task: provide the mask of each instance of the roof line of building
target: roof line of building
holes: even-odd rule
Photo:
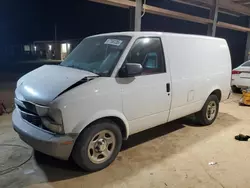
[[[55,43],[55,40],[39,40],[37,41],[33,41],[33,43]],[[57,42],[64,42],[75,41],[84,39],[82,38],[77,38],[75,39],[69,39],[61,40],[57,40]]]
[[[145,12],[150,13],[156,15],[164,16],[174,18],[188,21],[203,24],[212,24],[213,22],[213,20],[196,16],[166,9],[161,8],[153,6],[147,5],[143,5]],[[126,0],[88,0],[90,1],[103,4],[114,6],[122,8],[136,7],[136,3],[132,1]],[[244,27],[237,25],[231,24],[224,22],[217,22],[217,25],[218,27],[230,29],[243,32],[250,32],[250,28]]]
[[[240,5],[240,1],[234,0],[219,0],[218,3],[219,8],[221,8],[228,11],[235,13],[246,15],[250,16],[250,8],[241,4]],[[214,0],[171,0],[173,1],[187,3],[191,5],[203,7],[212,8],[214,5]]]

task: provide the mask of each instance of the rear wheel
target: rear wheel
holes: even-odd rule
[[[204,105],[201,111],[197,112],[196,115],[197,120],[203,125],[208,125],[212,124],[215,120],[217,116],[219,108],[219,101],[217,96],[215,95],[210,95]]]
[[[122,137],[121,132],[117,125],[113,122],[108,120],[102,120],[92,125],[84,130],[79,137],[76,142],[72,155],[75,162],[82,168],[87,171],[91,172],[103,169],[113,162],[120,150],[122,143]]]

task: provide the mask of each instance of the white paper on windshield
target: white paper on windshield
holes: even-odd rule
[[[120,46],[123,41],[122,40],[114,39],[107,39],[104,44],[112,45],[119,46]]]

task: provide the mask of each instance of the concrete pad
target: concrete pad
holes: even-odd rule
[[[250,180],[250,176],[248,172],[250,168],[250,142],[240,142],[235,140],[234,136],[240,133],[246,134],[250,134],[250,107],[242,106],[238,106],[240,95],[235,95],[229,100],[221,103],[219,117],[213,125],[200,127],[196,125],[188,118],[186,118],[145,131],[132,136],[128,140],[123,143],[123,148],[114,163],[107,168],[101,171],[89,174],[85,173],[72,162],[61,161],[45,155],[35,152],[31,160],[20,167],[6,174],[0,176],[0,187],[7,187],[12,188],[16,187],[45,188],[74,188],[80,187],[93,188],[103,187],[107,188],[118,187],[124,188],[131,187],[153,188],[184,187],[201,188],[206,187],[210,188],[231,187],[249,187]],[[14,147],[10,147],[8,151],[0,145],[0,164],[3,163],[8,167],[14,163],[10,158],[16,153],[23,159],[27,159],[32,149],[20,140],[17,135],[12,129],[10,115],[0,116],[0,144],[16,144],[27,147],[26,152],[18,150]],[[209,166],[208,162],[216,162],[217,164]]]

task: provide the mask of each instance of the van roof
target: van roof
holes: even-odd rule
[[[215,39],[224,40],[226,39],[219,38],[208,36],[202,35],[186,34],[173,33],[165,32],[153,32],[148,31],[138,32],[128,31],[126,32],[117,32],[107,33],[95,35],[93,36],[100,36],[117,35],[123,35],[130,36],[134,37],[134,36],[138,37],[143,36],[162,36],[166,35],[169,36],[173,35],[171,36],[187,37],[191,37],[203,39]]]

